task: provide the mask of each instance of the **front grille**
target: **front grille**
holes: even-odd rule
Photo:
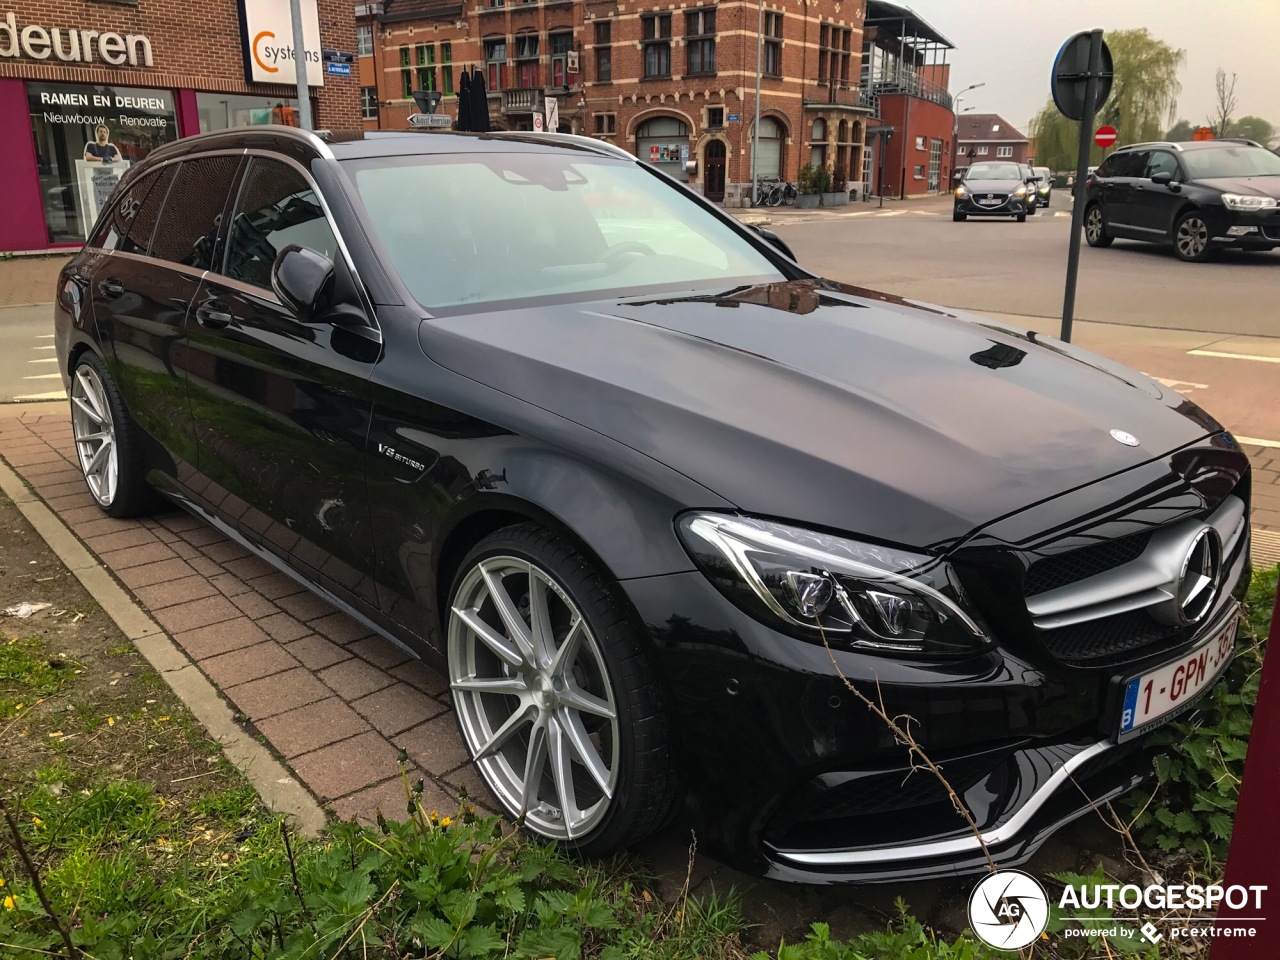
[[[1077,666],[1103,666],[1140,658],[1147,647],[1171,646],[1183,631],[1179,627],[1161,624],[1144,611],[1138,610],[1042,632],[1045,645],[1049,652],[1062,662]]]
[[[1028,571],[1024,583],[1024,594],[1029,597],[1111,570],[1140,556],[1146,548],[1151,538],[1150,530],[1137,533],[1084,547],[1061,555],[1046,558],[1033,564]]]
[[[994,194],[976,193],[972,195],[973,201],[979,206],[997,206],[1007,202],[1008,196],[1004,194]]]
[[[798,813],[797,821],[820,821],[851,817],[861,817],[922,807],[937,803],[949,803],[949,795],[938,779],[926,768],[912,770],[903,769],[861,777],[831,788]],[[961,794],[989,773],[996,762],[988,754],[954,759],[938,764],[951,786]]]

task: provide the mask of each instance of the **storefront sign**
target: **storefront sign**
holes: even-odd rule
[[[92,30],[73,27],[47,27],[35,24],[19,26],[14,13],[8,12],[0,22],[0,57],[91,63],[99,61],[112,66],[153,67],[152,44],[145,35]]]
[[[242,39],[246,79],[251,83],[295,84],[294,52],[290,0],[240,0]],[[301,7],[307,81],[310,86],[324,86],[324,74],[318,14],[316,0],[301,0]]]

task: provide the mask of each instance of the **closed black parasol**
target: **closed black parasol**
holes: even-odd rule
[[[471,79],[470,88],[470,125],[469,129],[478,132],[487,132],[491,129],[488,110],[488,103],[486,85],[483,73],[476,67]]]
[[[455,130],[460,131],[468,131],[472,129],[471,122],[471,110],[470,75],[468,70],[464,67],[460,75],[457,91],[458,100]]]

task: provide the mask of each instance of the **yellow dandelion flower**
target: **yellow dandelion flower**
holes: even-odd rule
[[[162,716],[158,718],[159,723],[160,722],[169,721],[171,717],[167,716]]]
[[[108,717],[107,722],[109,726],[114,726],[115,722],[115,718],[113,717]]]
[[[21,703],[17,704],[15,710],[20,711],[24,709],[25,705],[24,703]]]
[[[60,738],[64,736],[63,732],[59,730],[59,731],[50,732],[49,737],[52,738]]]
[[[33,816],[32,819],[33,824],[37,826],[43,826],[43,820],[37,816]]]
[[[6,910],[13,910],[16,906],[16,899],[11,895],[7,895],[3,901],[3,905]]]
[[[452,821],[451,817],[446,816],[446,817],[441,818],[440,823],[441,827],[447,827],[451,825]]]
[[[5,879],[2,877],[0,877],[0,888],[4,887],[6,883]]]

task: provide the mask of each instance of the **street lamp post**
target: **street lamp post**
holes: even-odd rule
[[[759,0],[758,9],[757,66],[755,89],[755,116],[751,160],[752,186],[751,202],[753,206],[759,204],[759,181],[757,164],[761,113],[760,103],[762,70],[763,30],[763,0]]]
[[[953,100],[953,130],[951,174],[954,181],[958,156],[958,132],[960,111],[958,106],[967,92],[986,86],[984,81],[965,88],[957,94]]]

